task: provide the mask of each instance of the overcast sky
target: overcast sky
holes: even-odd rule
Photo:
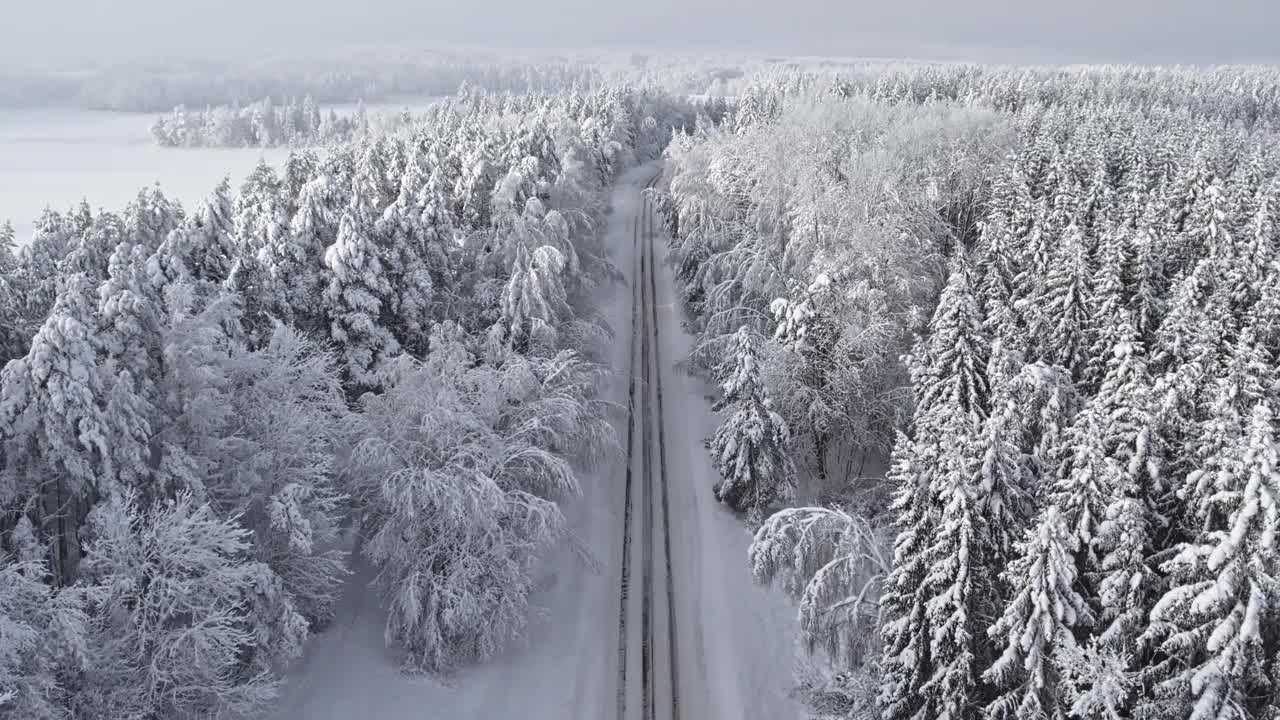
[[[441,43],[526,48],[665,48],[748,51],[783,54],[914,57],[923,59],[1055,62],[1094,61],[1231,62],[1280,59],[1280,0],[633,0],[165,0],[0,0],[0,62],[35,65],[59,58],[108,60],[153,55],[245,56],[309,50],[341,44],[386,41],[424,46]]]

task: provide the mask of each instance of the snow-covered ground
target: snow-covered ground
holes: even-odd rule
[[[616,715],[618,684],[618,635],[625,458],[621,457],[584,480],[584,495],[565,509],[573,529],[594,552],[599,568],[586,567],[567,547],[546,561],[544,587],[532,600],[544,610],[534,619],[527,639],[488,664],[469,670],[445,684],[433,679],[405,677],[383,641],[384,614],[369,586],[369,571],[358,572],[348,583],[336,623],[312,640],[306,655],[288,674],[276,720],[366,719],[605,720]],[[787,698],[794,656],[793,611],[779,595],[753,585],[746,561],[748,531],[713,500],[713,472],[702,441],[715,426],[705,398],[708,388],[674,369],[687,352],[689,339],[681,329],[669,273],[660,265],[657,289],[666,424],[675,600],[678,616],[681,717],[691,720],[792,720],[802,716],[800,707]],[[652,165],[632,171],[614,194],[610,233],[614,262],[629,275],[633,269],[630,224],[640,205],[640,188],[656,169]],[[620,284],[602,304],[620,339],[614,345],[613,400],[626,407],[631,292]],[[640,622],[629,622],[631,630],[639,642]],[[626,418],[618,419],[624,439]]]

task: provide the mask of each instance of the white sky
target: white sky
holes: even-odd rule
[[[783,54],[908,56],[928,59],[1061,62],[1088,61],[1227,62],[1276,60],[1280,55],[1280,0],[432,0],[0,0],[0,63],[37,65],[51,62],[177,54],[227,57],[309,51],[339,44],[385,42],[423,46],[439,43],[528,48],[664,48],[698,50],[741,50]]]

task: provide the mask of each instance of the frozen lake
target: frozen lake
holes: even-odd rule
[[[46,206],[63,211],[85,198],[94,209],[121,210],[143,187],[159,182],[166,194],[179,200],[188,207],[212,190],[222,177],[229,175],[234,185],[243,179],[262,158],[277,164],[287,157],[288,149],[199,148],[195,149],[160,148],[148,132],[155,115],[58,109],[0,110],[0,221],[12,220],[20,246],[29,240],[33,224]]]
[[[73,108],[45,108],[41,109],[0,109],[0,223],[7,219],[13,221],[19,246],[28,242],[33,225],[45,207],[64,211],[86,198],[92,208],[119,211],[144,187],[159,182],[166,195],[179,199],[188,208],[211,191],[223,176],[230,176],[234,189],[262,158],[277,166],[288,156],[288,148],[162,148],[155,144],[149,130],[157,116],[149,113],[121,113],[77,110]],[[367,106],[370,113],[423,109],[432,102],[431,98]],[[354,105],[335,107],[339,113],[350,112]]]

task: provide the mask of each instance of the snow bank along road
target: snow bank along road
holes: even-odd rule
[[[332,625],[314,638],[285,683],[276,720],[799,720],[803,710],[787,697],[794,657],[794,611],[779,594],[754,586],[746,560],[750,532],[713,499],[714,471],[703,442],[716,428],[705,383],[673,369],[687,354],[690,340],[682,329],[671,278],[664,265],[665,239],[641,188],[655,180],[656,165],[634,170],[613,194],[608,241],[612,260],[628,280],[601,299],[602,310],[617,334],[610,357],[616,372],[609,399],[629,410],[615,424],[627,453],[583,479],[583,496],[564,508],[571,528],[594,555],[598,567],[587,567],[570,547],[555,552],[539,571],[543,579],[531,602],[539,608],[526,639],[485,665],[470,669],[447,682],[403,676],[383,641],[384,614],[370,585],[374,572],[357,562]]]

